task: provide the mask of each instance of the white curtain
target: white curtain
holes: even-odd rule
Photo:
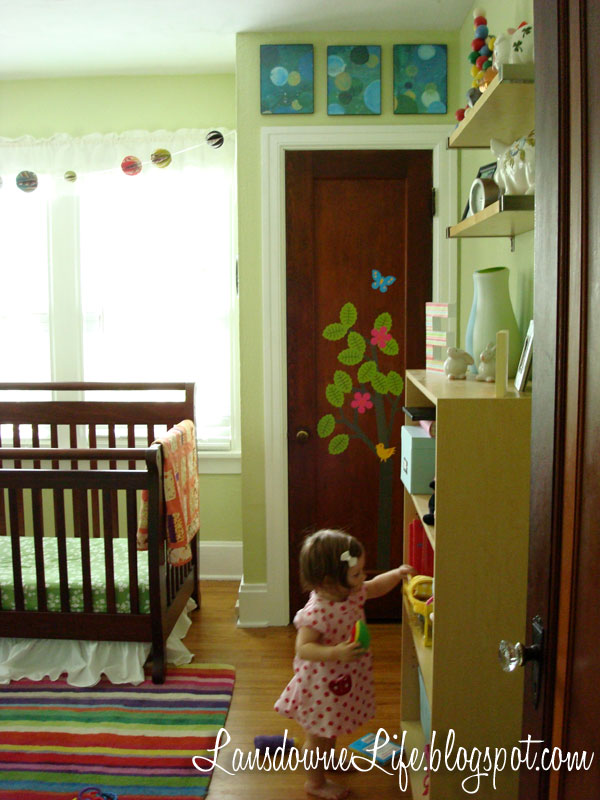
[[[210,449],[231,449],[236,360],[237,303],[235,279],[235,133],[221,128],[222,146],[214,147],[207,142],[208,129],[171,131],[131,131],[120,134],[92,134],[77,139],[62,133],[43,141],[25,137],[15,140],[0,139],[0,269],[2,277],[0,300],[0,380],[194,380],[197,387],[196,419],[200,443]],[[38,184],[34,191],[24,192],[16,184],[22,170],[36,173]],[[129,175],[120,166],[127,155],[139,158],[142,167],[139,174]],[[171,160],[167,167],[157,167],[150,158],[157,149],[169,150]],[[76,181],[65,179],[68,172],[76,174]]]

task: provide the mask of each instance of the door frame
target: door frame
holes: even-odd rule
[[[261,132],[262,183],[261,187],[262,253],[263,365],[267,582],[260,601],[253,597],[254,625],[287,625],[289,621],[289,581],[287,567],[289,554],[288,543],[287,395],[285,213],[285,150],[321,150],[432,149],[433,184],[436,190],[436,208],[433,220],[433,301],[457,302],[457,241],[446,239],[446,229],[458,219],[457,184],[457,151],[447,149],[447,138],[453,127],[446,125],[385,125],[381,126],[343,126],[262,127]]]

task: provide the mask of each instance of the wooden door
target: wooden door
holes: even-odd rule
[[[304,600],[298,581],[298,552],[305,533],[324,527],[344,528],[365,543],[368,571],[371,575],[402,563],[402,487],[399,462],[403,396],[402,379],[406,368],[424,366],[424,303],[431,299],[432,249],[431,201],[432,189],[431,151],[372,151],[287,151],[286,156],[287,366],[290,565],[290,608],[292,617]],[[398,591],[370,605],[370,619],[400,619],[401,596]]]
[[[600,797],[600,699],[599,621],[597,591],[600,554],[600,317],[598,310],[600,278],[599,249],[600,194],[596,177],[600,169],[600,92],[594,71],[600,31],[600,6],[589,0],[539,0],[535,3],[536,45],[536,153],[535,316],[533,403],[532,486],[528,618],[540,615],[545,631],[540,700],[536,708],[531,698],[532,665],[526,665],[523,735],[543,742],[530,749],[540,756],[544,748],[560,748],[563,754],[586,751],[594,754],[590,769],[521,769],[520,796],[523,800],[564,800]]]

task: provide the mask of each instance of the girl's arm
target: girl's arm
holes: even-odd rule
[[[364,582],[364,586],[367,592],[367,599],[371,599],[385,595],[399,584],[406,577],[416,574],[416,570],[411,565],[405,564],[397,568],[378,575],[374,578]]]
[[[359,642],[344,642],[334,646],[325,645],[320,643],[321,635],[315,628],[301,627],[298,631],[296,639],[296,647],[295,652],[298,657],[305,660],[318,662],[325,661],[336,661],[347,662],[355,660],[364,655],[364,650]]]

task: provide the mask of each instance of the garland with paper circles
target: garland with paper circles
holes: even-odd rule
[[[485,9],[477,8],[473,12],[474,37],[471,43],[471,52],[467,55],[471,65],[472,86],[467,93],[467,105],[456,110],[455,115],[457,121],[461,122],[475,104],[497,73],[492,64],[493,49],[496,37],[489,34]]]
[[[161,169],[170,165],[173,158],[185,152],[207,145],[214,149],[218,149],[223,145],[225,137],[232,134],[224,134],[217,130],[212,130],[207,133],[204,143],[195,145],[172,153],[164,148],[159,148],[152,153],[149,160],[143,161],[135,155],[128,155],[122,160],[119,168],[113,168],[109,170],[101,170],[101,172],[110,172],[119,169],[126,175],[131,176],[139,175],[145,165],[152,164]],[[21,170],[16,178],[16,186],[25,193],[33,192],[38,186],[38,177],[34,171],[28,170]],[[77,173],[72,170],[67,170],[63,176],[65,181],[72,183],[77,180]],[[0,176],[0,189],[4,183]]]

